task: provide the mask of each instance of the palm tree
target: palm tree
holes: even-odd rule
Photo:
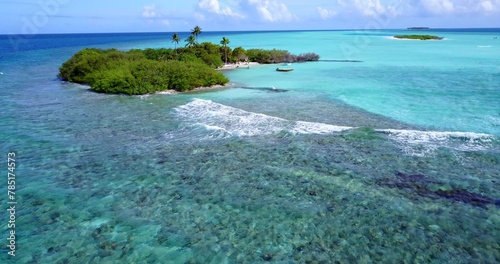
[[[196,40],[194,36],[195,35],[191,35],[184,41],[187,42],[186,47],[190,48],[196,45]]]
[[[221,44],[224,46],[225,56],[225,62],[227,65],[228,61],[227,46],[230,42],[228,38],[224,37],[223,37],[220,43]]]
[[[172,36],[172,42],[176,43],[175,44],[175,48],[176,50],[176,46],[180,41],[180,39],[177,33],[174,33]]]
[[[197,36],[202,33],[202,29],[198,26],[195,26],[194,29],[190,30],[192,31],[192,35],[195,37],[196,43],[197,41],[198,43]]]

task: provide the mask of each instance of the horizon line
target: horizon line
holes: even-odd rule
[[[215,33],[226,32],[230,33],[245,32],[294,32],[317,31],[369,31],[392,30],[408,30],[411,28],[415,28],[415,26],[410,27],[402,28],[394,28],[372,29],[353,29],[355,28],[349,29],[267,29],[257,30],[259,29],[251,30],[223,30],[219,31],[215,30],[208,30],[202,32]],[[132,31],[128,32],[122,31],[124,32],[76,32],[66,33],[62,32],[42,33],[31,34],[13,33],[0,33],[0,35],[7,36],[23,36],[46,35],[51,35],[74,34],[136,34],[169,33],[192,33],[189,31]],[[433,30],[445,30],[476,29],[500,29],[500,27],[441,27],[426,27],[426,29],[420,31]],[[417,27],[423,27],[422,25]],[[412,31],[418,31],[417,29]]]

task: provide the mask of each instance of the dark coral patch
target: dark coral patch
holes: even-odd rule
[[[464,189],[438,190],[434,191],[430,186],[435,184],[442,185],[443,183],[428,179],[424,174],[408,174],[396,171],[395,178],[378,180],[377,182],[378,185],[401,189],[413,192],[420,196],[436,199],[442,198],[464,203],[484,208],[487,208],[487,205],[493,204],[500,207],[500,200],[493,199],[493,198],[476,193],[474,193]]]

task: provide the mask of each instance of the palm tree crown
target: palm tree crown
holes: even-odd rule
[[[221,44],[224,46],[225,56],[225,62],[227,65],[228,57],[227,50],[227,46],[230,42],[228,38],[224,37],[223,37],[220,43]]]
[[[197,36],[202,33],[202,29],[198,26],[195,26],[194,29],[190,30],[192,31],[192,35],[196,38],[195,39],[197,43]]]
[[[180,39],[177,33],[174,33],[172,36],[172,42],[176,43],[175,44],[175,49],[176,47],[176,46],[180,41]]]
[[[194,36],[195,35],[190,35],[185,41],[187,42],[186,47],[189,47],[190,48],[196,45],[196,40]]]

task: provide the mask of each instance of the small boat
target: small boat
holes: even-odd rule
[[[293,68],[277,68],[276,71],[283,72],[288,72],[293,71]]]

